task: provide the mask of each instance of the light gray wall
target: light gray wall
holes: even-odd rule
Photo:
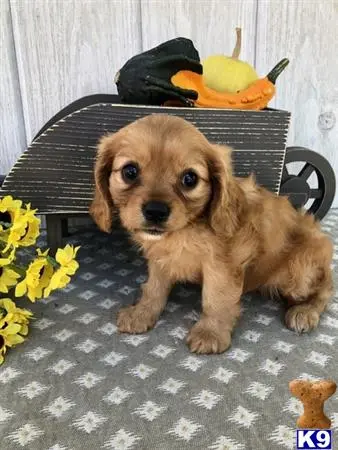
[[[191,37],[203,57],[216,53],[230,54],[234,44],[236,26],[241,26],[244,34],[241,58],[255,65],[259,74],[264,75],[284,56],[290,57],[291,63],[277,84],[277,96],[270,106],[290,110],[293,116],[288,145],[306,146],[326,156],[338,175],[338,125],[335,120],[338,116],[338,28],[338,0],[70,0],[0,0],[0,173],[6,173],[33,136],[48,119],[71,101],[88,94],[116,92],[113,80],[115,73],[128,58],[169,38],[180,36]],[[338,195],[334,205],[338,206]]]

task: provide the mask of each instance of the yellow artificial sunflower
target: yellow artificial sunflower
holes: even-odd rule
[[[4,252],[0,251],[0,267],[6,266],[12,263],[15,258],[15,253],[16,249],[14,248],[9,252]]]
[[[68,244],[64,249],[58,249],[55,258],[60,266],[54,273],[50,281],[49,286],[45,289],[44,296],[48,297],[52,291],[57,289],[61,289],[67,286],[71,280],[70,275],[74,275],[77,270],[79,265],[75,258],[80,247],[74,247]]]
[[[14,324],[7,325],[4,329],[0,329],[0,366],[3,362],[7,347],[12,347],[24,342],[25,338],[19,334],[22,327],[18,324]]]
[[[7,266],[0,266],[0,292],[4,293],[8,293],[10,287],[14,286],[17,282],[17,281],[20,277],[20,275],[9,267]]]
[[[38,256],[35,260],[31,262],[26,272],[26,276],[22,281],[17,284],[15,291],[15,297],[21,297],[26,294],[29,299],[33,302],[37,299],[43,298],[44,289],[49,285],[54,272],[53,266],[51,264],[48,259],[48,250],[43,253],[38,248],[37,252]]]
[[[0,212],[4,213],[5,212],[13,210],[20,209],[22,206],[22,201],[20,200],[14,200],[11,195],[7,196],[6,196],[1,199],[0,200]]]
[[[6,352],[5,340],[0,334],[0,365],[2,365],[4,361],[4,356]]]
[[[4,325],[6,323],[16,323],[21,325],[21,329],[20,334],[27,336],[28,331],[28,326],[29,320],[33,314],[32,312],[26,309],[16,307],[15,303],[9,298],[5,298],[0,300],[0,330]]]
[[[30,210],[30,205],[29,203],[23,213],[24,218],[27,222],[25,232],[21,237],[18,243],[19,246],[23,246],[25,247],[33,245],[36,243],[36,240],[40,233],[40,219],[35,216],[37,210]]]
[[[80,247],[75,247],[75,248],[71,245],[67,244],[65,248],[63,249],[58,249],[55,258],[62,268],[65,269],[65,274],[70,275],[74,275],[77,270],[79,266],[78,262],[75,259],[78,251]]]
[[[56,270],[51,278],[49,285],[47,287],[44,292],[44,297],[47,298],[50,294],[53,291],[57,289],[61,289],[67,286],[69,283],[71,279],[66,273],[64,268],[60,266],[60,268]]]
[[[16,247],[22,246],[25,247],[30,246],[35,244],[36,240],[39,235],[40,231],[40,220],[35,216],[36,210],[30,210],[30,204],[28,204],[25,209],[15,210],[12,219],[12,223],[10,228],[5,231],[5,240],[7,243],[5,250],[6,252],[11,246]]]
[[[15,303],[9,299],[2,299],[0,302],[0,366],[3,362],[7,347],[12,347],[23,342],[25,338],[24,338],[28,333],[28,326],[29,318],[33,315],[30,311],[16,307]]]
[[[22,204],[22,200],[15,200],[10,196],[4,196],[0,201],[0,233],[6,231],[14,222],[15,218],[17,218],[21,211]]]
[[[15,200],[10,196],[6,196],[1,199],[0,200],[0,213],[4,214],[6,213],[11,214],[18,210],[20,210],[22,206],[22,201],[20,200]]]
[[[21,330],[22,326],[20,324],[13,323],[9,324],[5,327],[6,328],[0,329],[0,336],[4,337],[4,342],[7,347],[11,347],[21,343],[23,342],[25,338],[19,334]]]

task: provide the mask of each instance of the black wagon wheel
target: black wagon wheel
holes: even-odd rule
[[[328,161],[321,155],[309,149],[302,147],[287,147],[286,152],[285,161],[283,171],[280,191],[280,195],[288,196],[290,201],[296,209],[303,207],[310,213],[320,220],[324,218],[331,206],[335,195],[336,183],[334,171]]]

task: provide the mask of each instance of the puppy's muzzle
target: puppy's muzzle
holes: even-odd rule
[[[164,202],[158,201],[149,201],[142,206],[142,213],[148,224],[158,225],[162,225],[168,220],[170,213],[170,209],[169,205]]]

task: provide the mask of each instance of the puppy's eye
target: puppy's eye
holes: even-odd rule
[[[127,183],[132,183],[136,181],[139,176],[139,172],[140,172],[138,165],[133,163],[128,163],[122,168],[122,172],[121,170],[123,180]]]
[[[192,189],[193,188],[197,185],[198,181],[198,176],[194,171],[190,170],[188,170],[182,175],[181,182],[184,187],[188,189]]]

